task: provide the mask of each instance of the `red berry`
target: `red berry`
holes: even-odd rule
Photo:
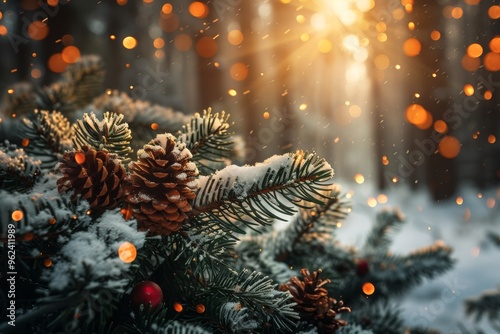
[[[135,286],[131,293],[131,300],[132,304],[135,308],[139,309],[140,305],[146,305],[150,303],[153,309],[157,307],[162,303],[163,299],[163,293],[159,285],[151,281],[144,281]]]
[[[356,271],[359,276],[363,276],[369,273],[369,266],[367,261],[363,259],[361,259],[357,264],[357,266]]]

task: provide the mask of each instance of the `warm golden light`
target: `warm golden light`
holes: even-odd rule
[[[163,38],[155,38],[153,42],[153,46],[158,49],[163,48],[165,44],[165,42]]]
[[[499,53],[490,52],[485,55],[483,62],[484,60],[484,65],[487,70],[492,71],[499,71],[500,69],[500,53]]]
[[[435,30],[433,30],[430,35],[432,40],[437,41],[441,38],[441,33],[439,31]]]
[[[439,153],[444,157],[450,159],[455,158],[459,154],[461,149],[461,145],[458,139],[452,136],[445,136],[440,142],[438,146]]]
[[[167,3],[162,6],[162,13],[165,14],[170,14],[172,12],[173,8],[171,4],[169,3]]]
[[[362,289],[363,293],[365,293],[367,295],[372,295],[375,291],[375,287],[372,283],[368,282],[367,282],[363,284]]]
[[[237,81],[241,81],[245,80],[248,74],[248,68],[245,64],[241,63],[236,63],[231,66],[230,71],[230,75],[233,80]]]
[[[33,22],[29,24],[29,25],[27,30],[28,36],[34,40],[43,40],[48,35],[49,31],[49,29],[46,23],[41,21],[33,21]]]
[[[137,41],[134,37],[130,36],[128,36],[124,38],[122,43],[125,48],[128,49],[134,49],[137,45]]]
[[[270,116],[269,111],[268,113],[267,111],[263,113],[263,118],[265,119],[269,119]]]
[[[182,33],[176,36],[174,40],[174,45],[176,49],[182,52],[186,52],[190,49],[192,45],[192,41],[191,37],[188,34]]]
[[[354,105],[350,106],[348,111],[350,116],[354,118],[356,118],[360,117],[362,112],[361,108],[357,105]]]
[[[447,123],[442,120],[437,120],[434,124],[434,130],[439,133],[446,133],[447,131]]]
[[[464,0],[465,3],[469,5],[477,5],[479,4],[481,0]]]
[[[428,118],[428,113],[425,109],[424,107],[419,104],[411,104],[406,110],[406,119],[411,123],[415,125],[422,125],[426,123]]]
[[[198,1],[195,1],[190,4],[188,9],[190,14],[193,16],[197,18],[203,18],[209,15],[209,9],[207,5],[203,3]]]
[[[376,207],[377,203],[378,204],[376,199],[372,197],[368,198],[367,202],[368,206],[372,208]]]
[[[63,50],[61,54],[63,61],[69,64],[71,64],[77,62],[80,57],[80,51],[77,47],[73,46],[68,46],[63,49]]]
[[[489,6],[488,12],[488,16],[492,19],[499,19],[500,17],[500,5],[494,5],[490,7]]]
[[[419,40],[415,38],[408,38],[403,44],[403,50],[404,54],[410,57],[414,57],[419,55],[421,51],[421,44]]]
[[[466,84],[463,89],[465,94],[465,95],[469,96],[472,96],[474,93],[474,87],[470,84]]]
[[[415,29],[415,23],[413,22],[409,22],[408,25],[408,29],[412,31],[413,30]]]
[[[363,184],[365,180],[364,176],[363,175],[358,173],[354,176],[355,182],[359,184]]]
[[[489,100],[491,99],[493,95],[491,91],[490,90],[486,90],[484,93],[484,95],[483,95],[485,100]]]
[[[384,54],[379,54],[381,55],[377,55],[374,60],[375,65],[379,70],[383,70],[387,69],[390,65],[390,60],[388,56]]]
[[[458,19],[462,17],[463,16],[463,12],[462,8],[458,7],[454,7],[451,12],[451,15],[454,19]]]
[[[384,204],[387,203],[388,199],[388,197],[384,194],[380,194],[377,196],[377,200],[380,204]]]
[[[481,45],[477,43],[472,43],[474,44],[469,45],[467,49],[467,55],[473,58],[477,58],[481,56],[483,52],[483,49]]]
[[[466,54],[466,55],[463,56],[461,62],[462,67],[466,70],[472,72],[476,71],[480,66],[481,64],[481,60],[478,58],[473,58]]]
[[[489,44],[489,47],[491,51],[496,53],[500,53],[500,36],[494,36],[496,37],[492,38]]]
[[[48,63],[48,67],[52,72],[59,73],[63,72],[67,67],[69,65],[63,59],[61,53],[55,53],[49,57]]]
[[[388,157],[384,155],[383,157],[382,155],[382,164],[385,166],[389,165],[390,162],[389,161]]]
[[[197,41],[196,46],[196,50],[199,55],[204,58],[208,58],[212,57],[216,54],[218,50],[218,46],[216,42],[213,38],[206,36],[204,36]]]
[[[16,210],[12,212],[11,217],[13,221],[17,222],[23,219],[24,213],[23,215],[23,211],[19,210]]]
[[[456,198],[456,204],[458,205],[462,205],[464,201],[463,199],[464,198],[460,196]]]
[[[237,91],[233,89],[229,89],[228,92],[229,95],[235,97],[233,96],[237,96]]]
[[[118,5],[122,5],[122,6],[127,4],[128,0],[116,0],[116,1]]]
[[[121,261],[125,263],[129,263],[133,262],[136,258],[137,256],[137,252],[136,248],[132,243],[128,242],[123,242],[119,247],[118,251],[118,255]]]
[[[0,25],[0,35],[2,36],[6,36],[8,34],[8,30],[7,29],[4,25]]]
[[[83,164],[85,162],[86,158],[84,153],[82,152],[76,152],[74,157],[76,162],[79,164]]]
[[[494,144],[496,142],[496,138],[495,135],[489,135],[488,137],[488,141],[490,144]]]
[[[239,30],[230,30],[227,37],[229,43],[236,46],[241,44],[243,41],[244,37],[241,31]]]
[[[330,52],[333,48],[333,44],[330,40],[326,39],[321,39],[318,43],[317,47],[320,52],[325,54]]]

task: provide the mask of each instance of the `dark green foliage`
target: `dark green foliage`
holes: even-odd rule
[[[296,206],[313,208],[315,204],[321,204],[328,196],[324,194],[328,187],[327,183],[332,175],[332,171],[328,164],[314,154],[310,154],[299,151],[273,160],[273,167],[267,167],[265,164],[253,167],[242,167],[230,166],[202,180],[197,196],[193,206],[193,211],[196,215],[192,220],[206,228],[214,228],[218,226],[239,233],[245,233],[242,224],[252,228],[258,224],[264,225],[271,224],[274,219],[283,219],[278,215],[290,215],[294,214]],[[254,176],[251,180],[244,177],[246,173]]]
[[[69,66],[62,75],[60,80],[46,87],[35,87],[26,83],[22,83],[14,85],[12,94],[5,95],[1,112],[1,114],[6,115],[17,114],[18,117],[31,113],[34,109],[38,109],[52,111],[56,110],[62,112],[67,116],[72,118],[71,114],[90,103],[101,92],[101,88],[104,78],[104,67],[100,57],[93,55],[81,57],[77,62]]]
[[[11,144],[7,141],[4,145],[0,145],[0,189],[11,191],[24,192],[29,191],[40,178],[42,173],[39,161],[34,161],[31,157],[27,156],[22,148],[17,148],[16,145]]]
[[[170,108],[157,105],[151,105],[148,101],[134,100],[125,93],[114,90],[107,93],[103,94],[94,100],[91,110],[99,114],[103,114],[107,111],[124,115],[124,120],[133,131],[133,135],[132,148],[142,148],[143,144],[148,142],[158,134],[165,133],[175,133],[185,124],[190,121],[190,117],[183,114]]]
[[[55,167],[56,163],[60,161],[64,152],[72,149],[71,139],[72,135],[71,126],[67,118],[57,111],[35,110],[32,115],[28,118],[23,119],[23,126],[21,129],[21,138],[28,141],[28,145],[25,147],[25,151],[34,159],[40,159],[42,169],[51,169]]]
[[[193,161],[196,163],[201,175],[207,175],[224,166],[233,153],[233,142],[231,139],[232,133],[228,131],[231,125],[228,122],[229,115],[224,112],[212,114],[211,108],[204,110],[203,115],[195,114],[188,125],[184,125],[178,136],[177,140],[181,142],[186,143],[186,147],[190,150],[193,155]]]
[[[131,133],[127,123],[122,122],[124,116],[109,112],[105,112],[101,121],[99,121],[93,112],[89,114],[85,113],[82,120],[78,120],[73,126],[73,130],[74,134],[73,141],[75,148],[79,149],[83,146],[87,145],[97,150],[104,150],[117,155],[122,161],[122,165],[130,161],[129,154],[133,152],[129,145],[132,139]]]

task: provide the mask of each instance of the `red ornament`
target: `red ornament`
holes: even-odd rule
[[[361,259],[357,264],[357,266],[356,271],[359,277],[363,276],[369,273],[369,266],[367,261],[363,259]]]
[[[135,308],[139,309],[140,305],[146,305],[150,303],[153,309],[157,307],[162,303],[163,299],[163,293],[159,285],[151,281],[144,281],[135,286],[131,293],[131,300],[132,304]]]

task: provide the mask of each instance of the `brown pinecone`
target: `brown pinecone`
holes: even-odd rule
[[[138,221],[140,230],[148,230],[151,235],[167,235],[179,230],[191,209],[190,200],[194,199],[196,195],[198,170],[195,163],[191,162],[192,155],[184,143],[178,143],[173,135],[166,133],[159,135],[137,152],[138,160],[129,164],[130,173],[127,178],[125,201],[129,203],[133,215]]]
[[[73,190],[72,198],[73,202],[79,195],[83,198],[88,200],[91,208],[102,210],[115,208],[123,194],[123,187],[122,182],[126,174],[125,170],[120,161],[115,154],[111,154],[105,151],[96,151],[88,146],[84,146],[79,150],[64,153],[62,162],[58,163],[57,169],[63,173],[63,176],[57,180],[58,191],[61,193]]]
[[[301,272],[304,277],[303,281],[296,277],[292,277],[288,282],[280,286],[280,291],[289,291],[297,304],[294,309],[300,314],[301,319],[317,325],[319,333],[335,333],[336,330],[346,325],[347,321],[340,319],[335,319],[338,314],[344,312],[351,312],[350,308],[344,306],[342,301],[337,302],[334,298],[328,297],[328,292],[323,286],[331,282],[329,279],[323,280],[318,277],[321,272],[321,269],[315,272],[311,275],[307,269],[303,268]]]

